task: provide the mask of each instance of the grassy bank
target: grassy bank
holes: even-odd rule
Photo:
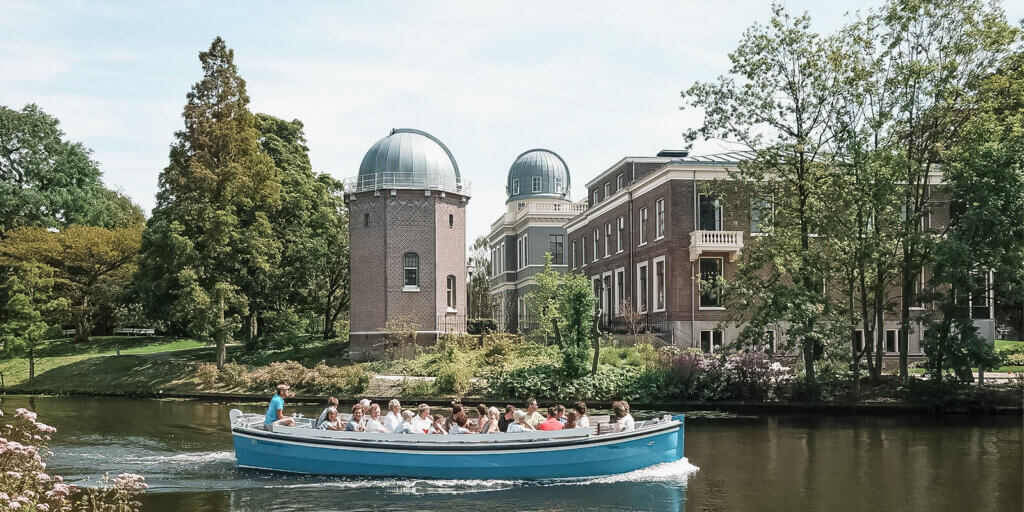
[[[763,356],[706,357],[692,352],[658,350],[643,344],[631,347],[602,346],[597,374],[569,380],[562,375],[558,348],[525,342],[509,335],[483,338],[451,337],[428,349],[411,347],[384,360],[360,365],[348,360],[345,344],[314,341],[305,346],[249,352],[239,345],[229,347],[227,364],[223,370],[212,364],[215,349],[192,340],[157,338],[98,338],[85,347],[59,339],[42,350],[34,382],[28,383],[26,359],[0,359],[8,390],[29,393],[112,394],[223,393],[263,396],[279,382],[289,382],[301,395],[439,397],[466,396],[517,399],[527,396],[563,401],[579,398],[602,401],[624,398],[639,403],[849,404],[849,381],[841,365],[819,367],[819,384],[811,389],[793,374],[769,368]],[[881,405],[912,404],[948,410],[972,410],[1020,406],[1020,385],[1004,384],[981,387],[913,380],[906,384],[889,375],[876,385],[862,380],[860,403]],[[114,347],[120,345],[121,355],[115,355]]]

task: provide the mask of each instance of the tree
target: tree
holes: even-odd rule
[[[562,366],[567,378],[573,379],[585,376],[588,370],[589,351],[593,335],[592,323],[596,301],[589,279],[580,273],[570,273],[565,275],[557,294],[558,318],[553,321],[557,327],[555,331],[563,359]]]
[[[338,318],[348,310],[349,299],[348,256],[348,214],[343,198],[342,183],[326,174],[316,174],[312,171],[302,124],[299,120],[287,121],[265,114],[256,114],[263,149],[272,158],[281,182],[279,202],[269,217],[276,239],[280,241],[280,263],[270,270],[265,282],[258,285],[250,298],[250,317],[247,322],[249,339],[256,338],[262,331],[262,312],[268,310],[280,312],[279,316],[310,318],[317,315],[323,324],[322,337],[328,339],[337,337]]]
[[[76,341],[87,341],[100,317],[111,315],[119,297],[130,284],[136,270],[141,239],[142,225],[113,229],[102,227],[73,225],[58,232],[40,228],[19,228],[8,232],[8,237],[0,242],[0,263],[29,264],[45,267],[53,277],[55,293],[67,300],[72,321],[76,324]]]
[[[67,307],[66,299],[55,297],[52,292],[54,281],[51,269],[41,265],[28,263],[19,265],[7,284],[9,299],[3,306],[5,322],[0,323],[0,337],[3,341],[4,352],[14,356],[26,355],[29,363],[29,382],[33,382],[35,370],[36,351],[42,344],[46,334],[53,328],[59,326],[59,322]]]
[[[740,164],[731,182],[745,187],[752,205],[772,204],[774,213],[769,232],[746,245],[738,272],[725,289],[733,310],[741,313],[733,320],[746,323],[740,334],[740,341],[762,343],[767,324],[786,322],[786,338],[801,348],[806,382],[815,383],[815,352],[823,341],[825,327],[837,317],[824,291],[823,257],[815,240],[828,207],[826,187],[836,170],[829,113],[836,108],[838,73],[822,59],[828,52],[830,43],[811,30],[808,15],[793,17],[782,7],[774,4],[772,21],[767,25],[754,24],[744,34],[737,49],[729,55],[732,65],[729,74],[711,83],[697,83],[682,93],[688,105],[704,110],[704,125],[687,133],[687,138],[727,138],[755,152],[753,158]]]
[[[272,158],[262,149],[255,116],[248,110],[249,97],[233,60],[233,53],[218,36],[207,51],[198,54],[205,74],[188,95],[183,114],[186,128],[177,132],[170,153],[170,162],[160,175],[157,203],[143,236],[138,286],[151,317],[172,319],[171,328],[216,340],[218,366],[224,363],[226,344],[241,323],[234,320],[249,316],[248,301],[269,289],[271,271],[280,264],[280,242],[275,239],[270,217],[280,200],[280,180]]]
[[[891,126],[893,145],[888,164],[901,172],[902,208],[900,279],[901,299],[899,349],[899,371],[902,378],[908,378],[908,340],[912,325],[921,320],[911,310],[912,305],[918,303],[918,283],[922,270],[929,264],[934,238],[928,219],[934,206],[933,194],[936,190],[937,167],[947,160],[947,151],[955,145],[964,126],[970,119],[966,105],[970,100],[970,87],[992,71],[1016,37],[998,6],[978,0],[961,0],[937,2],[921,0],[890,0],[877,15],[883,27],[879,43],[886,50],[883,57],[889,70],[888,86],[895,98]]]
[[[489,289],[489,274],[490,264],[488,240],[483,234],[475,240],[470,249],[469,263],[475,270],[470,279],[467,295],[469,299],[468,318],[491,318],[493,306]]]
[[[947,166],[943,169],[945,188],[950,196],[952,215],[943,237],[936,244],[932,279],[934,288],[943,290],[937,304],[942,317],[935,321],[926,332],[923,343],[933,380],[941,381],[945,368],[955,369],[962,380],[971,380],[971,366],[982,368],[998,361],[991,347],[979,334],[973,319],[974,307],[980,295],[986,317],[993,292],[992,275],[997,275],[1007,283],[1002,289],[1020,299],[1024,275],[1021,263],[1024,259],[1024,196],[1024,53],[1016,53],[1004,59],[999,69],[972,90],[968,116]]]
[[[535,322],[537,326],[531,334],[543,338],[546,342],[553,338],[561,344],[561,338],[555,337],[555,322],[559,321],[561,312],[560,303],[560,294],[562,279],[562,274],[552,267],[552,257],[550,253],[545,253],[545,262],[543,268],[534,277],[536,284],[533,290],[525,298],[526,308],[530,316]]]
[[[0,234],[18,226],[37,226],[47,228],[63,227],[72,224],[83,224],[107,227],[124,227],[142,220],[141,209],[120,193],[104,188],[97,163],[91,159],[91,151],[81,144],[66,140],[56,118],[47,114],[34,104],[30,104],[17,111],[0,105]]]

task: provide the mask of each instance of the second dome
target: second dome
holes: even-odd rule
[[[566,162],[556,153],[546,149],[532,149],[519,155],[515,160],[509,170],[507,180],[506,190],[508,197],[507,202],[530,198],[567,198],[570,187],[570,175]]]

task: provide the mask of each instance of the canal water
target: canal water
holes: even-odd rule
[[[94,482],[104,474],[142,473],[151,487],[144,497],[144,511],[479,510],[593,511],[600,510],[704,511],[884,511],[1024,511],[1024,434],[1020,416],[978,417],[919,417],[691,414],[686,421],[686,461],[586,482],[453,481],[335,478],[276,474],[236,469],[226,422],[230,408],[263,413],[264,404],[215,404],[190,401],[107,398],[5,396],[0,407],[8,414],[18,407],[28,407],[59,429],[52,446],[51,471],[70,479]],[[319,407],[298,407],[307,416],[318,413]]]

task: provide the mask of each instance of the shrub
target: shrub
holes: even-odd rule
[[[472,335],[479,335],[488,334],[497,331],[497,324],[494,319],[486,318],[482,318],[480,319],[471,319],[467,320],[467,332]]]
[[[233,362],[229,362],[224,365],[219,374],[219,379],[225,384],[230,387],[247,389],[251,387],[251,378],[248,369],[243,365]]]
[[[434,384],[437,393],[449,395],[464,395],[469,389],[472,374],[468,366],[458,361],[454,361],[442,365],[439,371]]]
[[[196,376],[200,383],[206,388],[212,388],[217,382],[219,375],[219,371],[215,363],[200,363],[196,370]]]
[[[322,362],[307,372],[300,386],[308,391],[329,394],[339,394],[345,396],[352,396],[363,392],[367,388],[372,376],[360,366],[356,365],[339,367],[329,366]]]
[[[764,400],[768,398],[773,376],[772,366],[769,356],[762,352],[745,352],[728,356],[725,366],[732,376],[729,385],[730,397],[737,399],[743,399]]]
[[[265,330],[266,334],[261,336],[266,339],[270,346],[276,348],[289,347],[295,349],[302,348],[308,341],[306,330],[309,322],[293,310],[286,309],[279,311],[269,311],[264,314],[266,325]]]
[[[1013,343],[997,349],[996,352],[1001,359],[1003,365],[1016,366],[1024,365],[1024,343]]]
[[[250,373],[250,387],[255,390],[264,391],[272,391],[278,384],[287,383],[296,387],[301,387],[305,383],[306,375],[308,370],[300,364],[294,361],[287,361],[283,362],[275,362],[265,366],[254,368]]]
[[[401,386],[401,392],[404,397],[428,397],[433,396],[436,394],[434,382],[424,379],[405,379]]]

